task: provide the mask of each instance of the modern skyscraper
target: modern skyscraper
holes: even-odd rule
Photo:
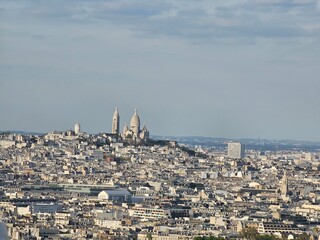
[[[112,134],[119,134],[120,118],[119,111],[118,113],[118,108],[116,108],[113,116],[112,125]]]
[[[244,145],[239,142],[232,142],[228,143],[228,158],[236,159],[240,159],[244,158],[245,148],[244,150]]]
[[[280,191],[282,196],[287,196],[288,192],[288,178],[286,173],[285,171],[281,181]]]

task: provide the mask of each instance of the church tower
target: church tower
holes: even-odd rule
[[[119,111],[118,113],[118,108],[116,108],[113,116],[112,125],[112,134],[119,134],[120,118]]]

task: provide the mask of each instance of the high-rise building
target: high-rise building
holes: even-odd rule
[[[288,192],[288,178],[286,173],[285,171],[281,181],[280,191],[282,196],[287,196]]]
[[[245,148],[244,150],[244,145],[239,142],[232,142],[228,143],[228,158],[236,159],[240,159],[244,158]]]
[[[118,113],[118,108],[116,108],[113,116],[112,125],[112,134],[119,134],[120,118],[119,111]]]

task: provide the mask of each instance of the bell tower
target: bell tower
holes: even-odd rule
[[[118,108],[116,107],[113,117],[112,124],[112,134],[119,134],[120,118],[119,111],[118,113]]]

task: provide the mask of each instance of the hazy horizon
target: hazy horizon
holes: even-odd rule
[[[320,141],[315,140],[299,139],[278,138],[266,138],[256,137],[258,138],[250,137],[241,137],[235,138],[231,137],[215,136],[211,136],[191,135],[158,135],[152,134],[151,133],[150,138],[155,138],[153,137],[160,138],[206,138],[217,139],[238,140],[259,140],[264,141],[262,140],[273,141],[288,141],[307,142],[320,143]],[[21,130],[15,130],[11,129],[3,130],[0,129],[0,133],[10,132],[14,134],[16,133],[37,134],[46,134],[55,131],[62,131],[75,130],[72,128],[68,128],[70,129],[57,129],[46,132],[27,131]],[[94,135],[104,133],[110,134],[110,131],[100,132],[91,132],[83,131],[83,132]]]
[[[84,132],[111,132],[111,121],[115,107],[119,108],[122,131],[125,121],[128,125],[136,107],[142,123],[146,123],[151,135],[220,137],[231,138],[254,138],[320,141],[319,81],[320,69],[320,0],[282,0],[190,1],[169,0],[161,1],[120,0],[116,1],[91,0],[51,1],[11,1],[5,0],[0,2],[0,74],[0,130],[16,130],[35,132],[46,132],[71,129],[79,121]]]

